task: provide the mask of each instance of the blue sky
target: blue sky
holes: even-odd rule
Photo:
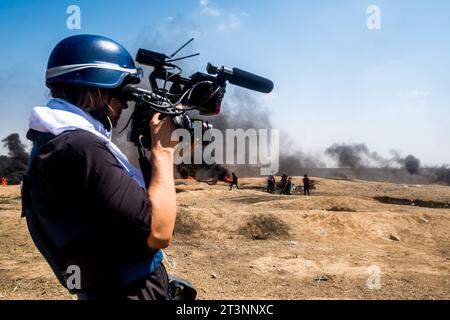
[[[295,140],[296,147],[308,152],[319,153],[335,142],[364,142],[371,149],[389,157],[389,150],[394,149],[406,155],[411,153],[420,158],[424,164],[437,165],[450,162],[450,150],[447,146],[450,136],[450,2],[445,0],[424,1],[386,0],[255,1],[184,0],[153,1],[149,0],[107,1],[19,1],[1,0],[0,5],[0,32],[2,42],[0,72],[0,139],[15,131],[24,139],[29,112],[33,106],[46,103],[48,92],[43,82],[48,55],[59,40],[70,35],[84,33],[106,35],[125,45],[133,55],[139,47],[170,52],[192,36],[196,36],[196,42],[184,52],[201,52],[201,56],[193,59],[186,66],[187,71],[203,70],[208,61],[221,65],[236,66],[271,78],[277,87],[270,96],[252,95],[269,110],[275,126],[290,133]],[[368,6],[373,4],[381,8],[381,30],[369,30],[366,25]],[[68,30],[66,8],[73,4],[81,8],[81,30]]]

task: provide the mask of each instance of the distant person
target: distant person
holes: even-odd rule
[[[290,195],[292,195],[292,192],[294,188],[294,185],[292,181],[292,177],[289,177],[287,180],[287,181],[285,189],[285,194]]]
[[[309,197],[310,193],[310,180],[307,174],[305,174],[303,180],[304,187],[303,185],[304,191],[304,195],[308,195]]]
[[[270,193],[274,193],[275,191],[276,182],[275,178],[273,174],[270,174],[268,177],[267,182],[268,186],[267,187],[267,192]]]
[[[285,173],[284,172],[281,178],[280,185],[280,190],[281,188],[280,194],[285,194],[285,190],[288,178],[287,174]]]
[[[235,187],[239,190],[238,182],[238,178],[234,172],[232,174],[232,181],[230,183],[230,190],[232,190],[232,187],[235,186],[237,186]]]
[[[293,184],[292,181],[292,177],[288,177],[286,176],[283,183],[283,187],[280,194],[291,195],[292,193]]]

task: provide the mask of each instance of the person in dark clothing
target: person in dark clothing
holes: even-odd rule
[[[267,192],[269,193],[273,193],[275,192],[276,182],[275,178],[273,174],[270,174],[267,179]]]
[[[286,188],[288,180],[288,177],[286,173],[283,173],[283,174],[280,181],[280,194],[286,194]]]
[[[235,186],[237,186],[235,187],[239,190],[238,182],[238,178],[234,172],[232,174],[232,181],[230,183],[230,190],[232,190],[232,187]]]
[[[46,106],[33,108],[27,137],[34,143],[27,172],[24,177],[22,192],[22,209],[33,241],[52,269],[61,284],[80,299],[149,300],[159,299],[166,300],[171,298],[168,275],[162,262],[164,253],[160,250],[170,245],[176,218],[176,197],[173,173],[173,154],[175,143],[169,139],[175,127],[170,118],[161,119],[157,112],[150,121],[152,141],[151,154],[152,171],[150,185],[146,187],[141,173],[129,163],[124,154],[111,142],[111,129],[116,126],[122,111],[127,105],[119,90],[124,84],[139,83],[139,73],[129,53],[119,44],[105,37],[89,35],[77,35],[62,40],[54,49],[49,59],[46,78],[52,97]],[[70,283],[71,275],[69,271],[74,265],[79,271],[77,281]]]
[[[282,194],[288,195],[292,195],[293,186],[292,177],[288,177],[287,181],[286,182],[285,187]]]
[[[310,193],[310,180],[306,173],[303,178],[303,182],[304,186],[303,185],[304,191],[304,195],[308,195],[309,197]]]

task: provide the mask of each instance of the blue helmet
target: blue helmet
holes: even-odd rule
[[[58,84],[70,84],[89,87],[107,88],[111,89],[119,87],[123,83],[125,79],[131,83],[139,83],[142,72],[140,68],[136,68],[133,59],[127,50],[123,46],[108,38],[94,35],[76,35],[63,39],[53,50],[49,59],[46,74],[46,83],[47,87],[51,88]]]

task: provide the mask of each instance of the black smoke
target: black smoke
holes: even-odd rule
[[[222,165],[216,164],[210,165],[206,164],[196,165],[188,165],[182,164],[177,167],[177,171],[181,178],[185,179],[189,177],[192,177],[198,180],[207,180],[211,179],[223,181],[228,177],[231,176],[230,171]]]
[[[438,168],[434,168],[432,176],[433,180],[433,182],[440,183],[444,183],[448,185],[450,185],[450,167],[446,166],[442,166]]]
[[[22,177],[25,172],[27,167],[27,163],[29,155],[25,150],[25,146],[21,142],[18,134],[14,133],[2,140],[3,146],[9,150],[8,156],[0,156],[0,177],[6,177],[9,184],[20,184]]]
[[[300,175],[304,175],[309,169],[325,167],[326,165],[322,160],[320,155],[310,153],[306,153],[300,150],[293,150],[287,146],[294,143],[289,139],[284,136],[284,140],[280,143],[281,145],[279,164],[279,174],[285,173],[289,176]]]
[[[408,155],[407,157],[403,157],[399,155],[399,153],[395,151],[391,151],[392,155],[393,153],[393,159],[392,157],[391,162],[398,164],[405,168],[410,174],[419,174],[421,162],[418,158],[412,155]]]
[[[419,173],[420,165],[420,160],[412,155],[409,155],[405,158],[404,163],[405,167],[410,174],[417,174]]]
[[[338,167],[355,169],[360,168],[373,166],[380,167],[389,167],[392,162],[392,159],[387,159],[378,154],[377,152],[371,151],[369,149],[364,143],[346,144],[340,144],[336,143],[331,146],[325,150],[325,154],[336,160],[339,166]]]
[[[409,155],[405,158],[395,151],[390,151],[393,155],[392,158],[386,158],[371,150],[364,143],[348,144],[340,144],[336,143],[325,150],[325,154],[337,161],[339,167],[344,168],[356,169],[372,167],[387,168],[392,168],[399,165],[408,171],[409,174],[419,174],[421,161],[413,155]]]
[[[336,143],[331,146],[325,150],[325,153],[338,162],[339,167],[344,168],[358,168],[362,167],[366,165],[365,158],[370,154],[368,149],[365,144],[354,144],[350,145],[344,144],[338,144]]]

